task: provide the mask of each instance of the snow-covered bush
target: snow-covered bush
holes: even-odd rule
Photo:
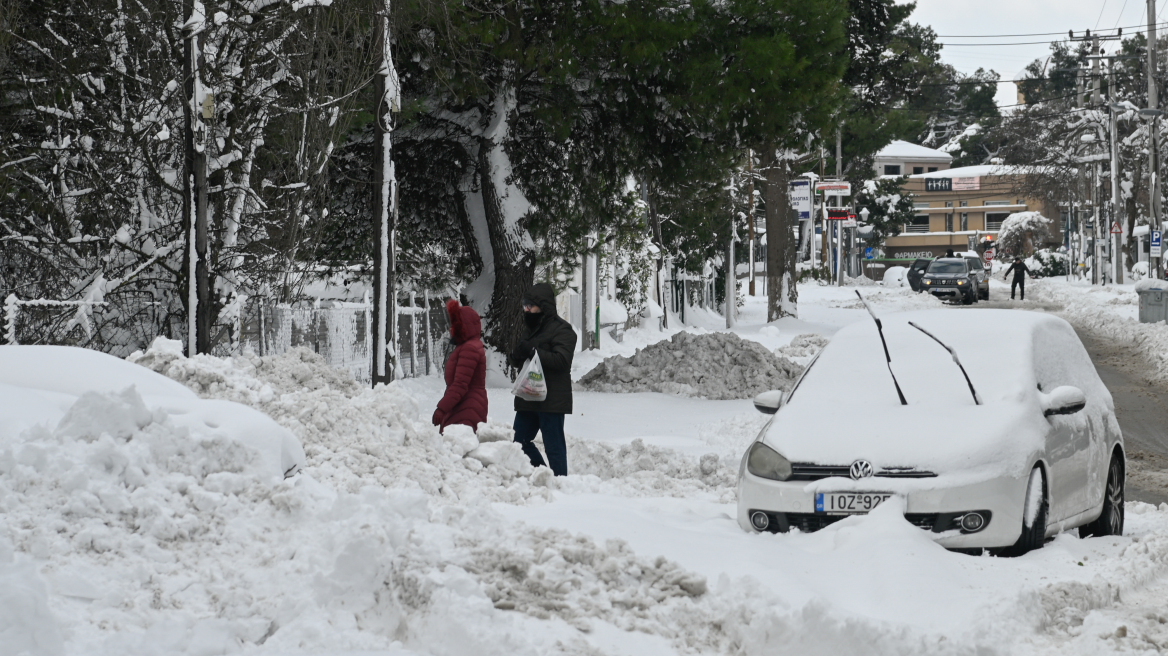
[[[1032,261],[1033,267],[1028,264],[1034,273],[1043,277],[1064,276],[1067,274],[1067,268],[1066,255],[1057,251],[1049,249],[1042,249],[1034,253]]]

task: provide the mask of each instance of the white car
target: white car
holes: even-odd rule
[[[761,411],[776,413],[742,457],[738,481],[738,521],[745,531],[815,531],[851,514],[865,513],[895,494],[905,500],[906,520],[932,533],[939,544],[952,549],[988,549],[1017,554],[1041,547],[1046,537],[1077,526],[1084,535],[1122,535],[1125,461],[1123,440],[1110,395],[1073,329],[1063,319],[1035,312],[973,309],[959,312],[941,310],[891,314],[879,320],[858,322],[839,331],[810,365],[788,395],[777,391],[760,394],[754,402]]]

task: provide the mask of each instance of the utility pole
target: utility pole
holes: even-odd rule
[[[1148,91],[1147,108],[1154,111],[1158,110],[1158,88],[1156,83],[1157,59],[1156,4],[1155,0],[1147,0],[1147,77]],[[1149,165],[1150,191],[1153,220],[1152,230],[1161,230],[1161,198],[1159,190],[1158,158],[1158,115],[1154,115],[1150,123]],[[1150,258],[1150,278],[1160,278],[1160,257]]]
[[[374,188],[373,216],[377,245],[375,264],[374,324],[373,357],[371,373],[372,386],[394,381],[397,358],[397,318],[395,252],[396,223],[398,211],[398,189],[392,157],[392,113],[400,111],[400,97],[398,77],[392,60],[390,22],[390,0],[385,0],[379,28],[381,66],[375,78],[376,120],[376,144],[374,173],[377,184]]]
[[[1119,190],[1119,163],[1117,139],[1117,121],[1116,96],[1114,69],[1114,59],[1109,59],[1108,64],[1110,105],[1109,103],[1110,127],[1110,166],[1111,188],[1111,215],[1112,223],[1108,227],[1107,232],[1111,246],[1111,260],[1114,267],[1114,275],[1113,282],[1120,285],[1123,281],[1123,262],[1119,247],[1122,239],[1122,232],[1112,236],[1111,225],[1119,225],[1122,231],[1121,214],[1121,198]]]
[[[834,221],[836,241],[836,265],[835,269],[837,286],[843,287],[843,231],[842,224],[838,221]],[[837,127],[836,142],[836,155],[835,159],[836,167],[836,179],[842,181],[842,127]],[[843,207],[842,196],[838,196],[839,200],[839,206]]]
[[[183,212],[188,264],[187,274],[188,296],[187,300],[188,322],[187,356],[210,352],[211,300],[208,261],[206,126],[201,119],[205,92],[201,83],[200,69],[202,61],[201,36],[205,27],[205,19],[200,6],[197,13],[195,0],[183,0],[184,15],[188,17],[182,28],[184,40],[184,151],[184,208]]]
[[[748,206],[747,213],[748,217],[749,261],[749,276],[748,291],[750,296],[755,296],[755,217],[754,210],[755,206],[754,191],[754,184],[752,164],[753,157],[752,153],[752,149],[748,149]]]

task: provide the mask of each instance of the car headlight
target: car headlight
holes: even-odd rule
[[[750,450],[747,461],[747,468],[750,473],[759,477],[773,480],[784,481],[788,480],[792,474],[791,463],[779,453],[761,442],[755,442]]]
[[[960,281],[957,281],[957,285],[963,285],[967,283],[967,281],[962,280],[958,280]]]
[[[932,281],[930,280],[925,280],[923,284],[930,285]]]

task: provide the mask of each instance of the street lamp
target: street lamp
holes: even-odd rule
[[[867,207],[860,209],[860,216],[862,221],[867,222],[870,213]]]

